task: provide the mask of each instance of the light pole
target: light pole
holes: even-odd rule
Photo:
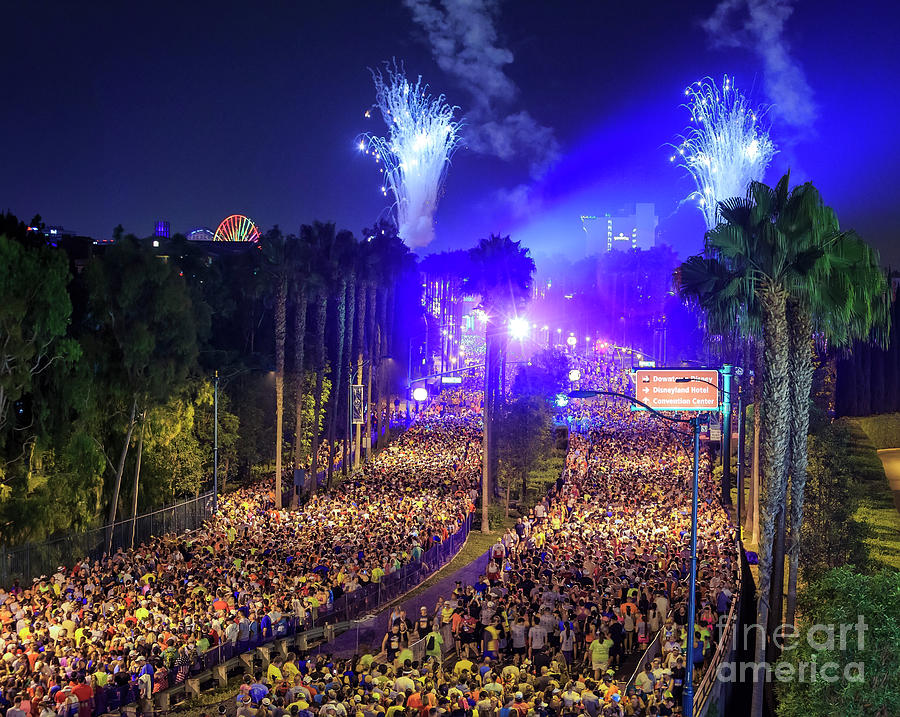
[[[731,443],[732,433],[731,429],[732,415],[732,403],[731,399],[732,387],[733,365],[723,363],[721,371],[723,378],[723,396],[722,407],[723,417],[722,422],[723,426],[722,439],[722,465],[723,469],[722,484],[722,498],[725,505],[731,505],[730,489],[731,483]]]
[[[693,669],[694,655],[693,645],[696,610],[696,586],[698,559],[697,554],[697,536],[699,489],[699,440],[701,417],[700,413],[690,419],[676,418],[663,414],[636,398],[616,392],[593,390],[577,390],[567,394],[572,398],[589,398],[602,395],[622,398],[649,411],[658,417],[669,421],[684,424],[690,424],[692,428],[693,454],[691,542],[688,612],[689,633],[687,641],[685,680],[683,695],[683,717],[693,717],[694,711]]]

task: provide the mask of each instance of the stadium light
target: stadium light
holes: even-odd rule
[[[515,339],[522,340],[528,336],[530,329],[530,323],[523,317],[515,317],[509,320],[508,327],[510,336]]]

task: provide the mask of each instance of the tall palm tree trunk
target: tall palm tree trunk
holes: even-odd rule
[[[342,447],[342,473],[346,475],[350,458],[349,446],[351,441],[349,403],[350,405],[351,366],[354,361],[353,353],[356,299],[356,275],[351,272],[350,278],[346,284],[346,296],[345,300],[346,312],[344,347],[344,358],[341,370],[343,375],[342,383],[346,388],[344,401],[340,404],[341,408],[340,416],[346,419],[340,429],[343,436]]]
[[[493,397],[494,393],[492,384],[494,345],[496,340],[491,331],[489,323],[486,329],[486,340],[483,403],[483,460],[482,479],[481,532],[490,533],[490,523],[489,519],[491,451],[493,411],[494,404]]]
[[[787,519],[787,467],[792,439],[788,435],[788,456],[786,456],[785,485],[775,518],[772,551],[772,560],[768,622],[767,631],[771,635],[781,625],[784,607],[784,590]],[[775,662],[779,653],[778,646],[771,641],[767,647],[766,660],[771,663]],[[767,690],[771,691],[771,687],[767,685]]]
[[[377,325],[380,329],[380,334],[376,334],[376,369],[381,366],[383,357],[387,355],[388,349],[386,328],[387,322],[387,302],[388,298],[386,288],[378,292],[380,296],[377,301]],[[387,404],[387,399],[383,384],[384,377],[382,372],[376,383],[379,424],[378,430],[377,449],[380,450],[386,442],[386,429],[389,422],[389,415],[386,410]]]
[[[375,360],[376,307],[377,299],[376,286],[370,283],[367,289],[366,332],[367,341],[365,341],[366,353],[368,360],[366,368],[366,374],[367,396],[366,400],[364,430],[366,453],[366,462],[370,458],[372,450],[371,441],[373,413],[373,372]]]
[[[344,345],[346,329],[346,291],[347,279],[342,279],[338,284],[336,292],[337,300],[336,321],[338,334],[336,344],[336,363],[332,370],[332,387],[330,399],[329,444],[328,448],[329,458],[327,469],[327,482],[330,487],[333,476],[337,421],[339,410],[342,387],[344,355]]]
[[[285,356],[287,291],[288,287],[287,276],[279,277],[276,301],[275,324],[275,375],[276,409],[275,464],[275,478],[274,501],[276,510],[280,510],[283,506],[282,501],[282,458],[284,399],[284,378]]]
[[[317,358],[315,400],[311,444],[311,464],[310,471],[311,491],[317,490],[318,466],[318,457],[320,437],[322,402],[322,395],[326,362],[326,351],[325,340],[328,300],[327,290],[321,290],[317,302]]]
[[[492,408],[492,429],[490,445],[490,462],[489,473],[491,481],[491,490],[494,498],[500,498],[500,491],[498,479],[499,469],[499,445],[497,423],[498,410],[505,404],[505,375],[506,355],[508,343],[508,335],[505,331],[497,340],[495,348],[496,354],[494,365]]]
[[[294,360],[295,382],[294,391],[295,413],[295,421],[293,455],[293,461],[295,469],[299,468],[302,464],[303,456],[303,411],[305,379],[304,364],[306,321],[308,298],[305,286],[299,293],[297,306],[295,311],[294,334]]]
[[[363,357],[365,342],[364,334],[365,326],[365,313],[367,290],[365,282],[360,281],[356,291],[356,326],[354,351],[353,355],[357,357],[357,385],[364,385],[363,376]],[[356,424],[354,434],[354,469],[358,468],[361,461],[361,424]],[[364,405],[363,410],[367,411]]]
[[[751,541],[755,544],[759,544],[759,507],[760,485],[760,467],[761,421],[763,348],[762,342],[757,340],[754,344],[754,359],[755,375],[753,381],[754,409],[753,422],[753,435],[751,477],[749,493],[747,516],[747,524],[751,537]]]
[[[758,572],[759,576],[755,660],[759,664],[765,660],[768,635],[759,633],[768,624],[772,569],[772,553],[776,516],[784,501],[789,419],[788,332],[786,317],[786,292],[783,288],[766,284],[759,293],[763,314],[763,370],[761,414],[762,426],[761,464],[763,483],[762,489],[763,499],[760,505],[761,529]],[[763,709],[765,679],[754,681],[751,711],[752,717],[762,717]]]
[[[809,312],[794,302],[788,302],[787,315],[790,332],[791,417],[790,433],[791,437],[790,467],[790,519],[789,570],[786,624],[793,625],[796,613],[800,542],[800,531],[802,527],[808,456],[809,408],[810,395],[814,372],[813,358],[812,327]]]

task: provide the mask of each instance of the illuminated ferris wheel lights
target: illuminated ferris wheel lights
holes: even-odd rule
[[[214,236],[214,241],[233,242],[257,242],[260,236],[258,229],[253,221],[244,215],[235,214],[227,217],[219,224]]]

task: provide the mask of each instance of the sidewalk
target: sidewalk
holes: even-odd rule
[[[355,627],[343,633],[330,643],[320,645],[313,652],[326,652],[338,657],[348,657],[357,652],[364,651],[378,651],[387,629],[389,616],[394,607],[388,607],[368,619],[358,621]],[[440,596],[449,599],[457,581],[465,585],[474,584],[485,570],[489,561],[489,550],[470,563],[435,583],[413,597],[403,599],[400,604],[410,619],[415,620],[419,613],[419,606],[427,605],[430,615]]]

